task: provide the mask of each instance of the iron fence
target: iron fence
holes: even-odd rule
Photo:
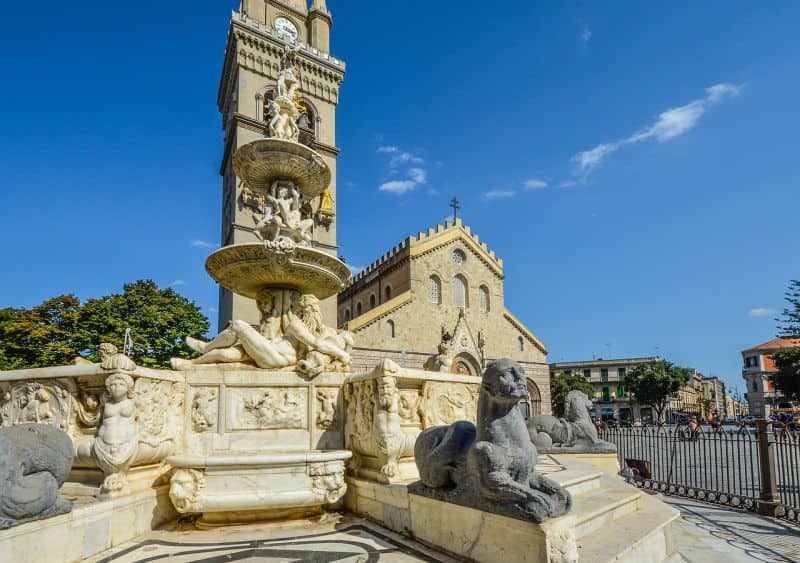
[[[687,497],[749,510],[800,522],[800,435],[781,424],[759,421],[755,429],[745,427],[691,428],[687,426],[601,427],[602,438],[617,445],[619,461],[624,473],[633,484],[667,494]]]

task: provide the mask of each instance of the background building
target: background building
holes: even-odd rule
[[[624,383],[625,374],[639,364],[660,360],[657,356],[636,358],[614,359],[607,360],[601,359],[586,361],[550,363],[550,377],[561,375],[579,375],[591,382],[594,389],[594,416],[600,416],[605,420],[614,419],[621,421],[651,423],[655,418],[655,411],[650,407],[632,402]]]
[[[314,247],[336,256],[338,252],[336,233],[336,161],[339,150],[336,146],[335,128],[339,89],[344,77],[345,63],[329,54],[331,18],[324,0],[313,0],[310,10],[304,0],[242,0],[240,12],[234,14],[229,30],[217,101],[222,117],[224,144],[220,173],[223,179],[221,245],[228,245],[256,241],[252,214],[239,198],[239,180],[233,171],[232,157],[240,146],[268,136],[267,107],[275,87],[284,48],[291,45],[299,49],[295,64],[301,85],[302,96],[299,102],[305,112],[298,124],[301,130],[300,141],[308,145],[322,156],[332,173],[332,180],[327,191],[313,201],[307,214],[315,219],[313,233]],[[255,301],[220,288],[219,311],[219,326],[223,327],[234,317],[257,325],[260,320]],[[325,322],[331,325],[335,323],[336,301],[332,296],[321,304]]]
[[[638,404],[631,396],[624,383],[626,373],[641,364],[662,359],[658,357],[631,358],[551,363],[550,368],[551,377],[562,375],[579,375],[590,381],[594,390],[594,416],[600,416],[604,420],[614,419],[618,421],[650,423],[655,422],[656,413],[650,406]],[[668,422],[691,417],[706,420],[711,416],[716,416],[723,420],[727,415],[727,404],[725,383],[715,376],[707,377],[693,368],[687,383],[668,403],[665,417]]]
[[[542,342],[505,307],[503,262],[459,218],[407,238],[357,275],[350,286],[343,290],[338,297],[338,325],[354,333],[356,344],[353,355],[355,372],[371,369],[382,358],[390,358],[405,367],[420,368],[437,350],[444,332],[448,334],[449,355],[453,358],[451,372],[479,376],[485,365],[493,359],[511,357],[522,365],[528,378],[533,414],[548,414],[550,410],[549,374],[546,349]]]
[[[742,376],[746,383],[746,398],[748,402],[750,414],[760,417],[769,417],[778,402],[784,396],[776,391],[772,377],[777,371],[772,354],[784,348],[800,347],[800,338],[776,338],[769,341],[741,352],[743,360],[743,367]]]

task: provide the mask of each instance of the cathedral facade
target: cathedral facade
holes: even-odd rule
[[[531,414],[550,414],[549,372],[546,346],[505,307],[503,261],[458,218],[404,240],[356,276],[351,284],[338,295],[338,325],[352,332],[356,341],[353,370],[357,372],[370,370],[383,358],[390,358],[404,367],[422,369],[426,362],[436,364],[437,354],[448,357],[443,366],[441,361],[432,368],[468,375],[480,375],[488,363],[497,358],[512,358],[522,365],[529,380]]]

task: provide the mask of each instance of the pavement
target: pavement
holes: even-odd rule
[[[680,555],[686,563],[749,563],[753,562],[794,563],[800,561],[800,527],[775,519],[748,512],[677,497],[662,497],[664,501],[680,511],[682,517],[673,524],[674,541]]]

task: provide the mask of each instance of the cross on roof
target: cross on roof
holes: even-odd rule
[[[457,213],[458,211],[461,207],[458,201],[455,197],[453,197],[450,202],[450,206],[453,210],[453,223],[455,224],[457,217]]]

